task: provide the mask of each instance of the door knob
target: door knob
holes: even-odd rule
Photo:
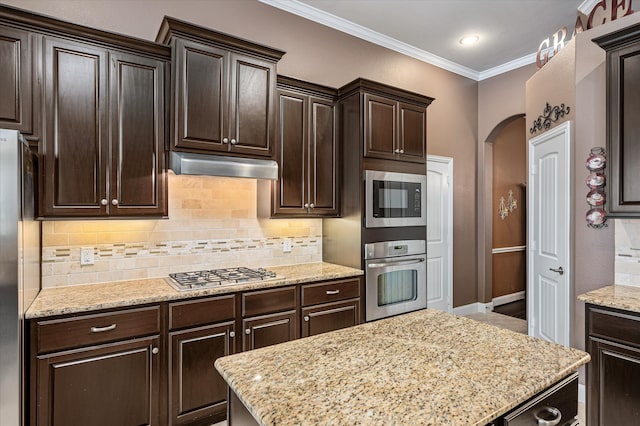
[[[561,266],[556,269],[552,268],[549,268],[549,270],[560,274],[561,275],[565,274],[564,273],[564,271],[562,267]]]

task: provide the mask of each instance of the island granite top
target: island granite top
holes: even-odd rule
[[[226,294],[241,291],[271,288],[302,283],[358,276],[363,274],[362,270],[342,266],[329,263],[316,263],[266,267],[283,278],[274,280],[228,285],[199,290],[179,292],[169,285],[164,278],[158,278],[53,288],[42,289],[25,314],[25,318],[29,319],[93,311],[97,310],[131,306],[167,301],[178,300],[205,296]]]
[[[640,287],[617,285],[610,285],[578,296],[578,299],[586,303],[625,310],[640,313]]]
[[[216,359],[215,366],[260,425],[336,425],[340,424],[395,425],[484,425],[534,396],[579,368],[591,359],[587,353],[440,311],[426,309],[412,313]]]

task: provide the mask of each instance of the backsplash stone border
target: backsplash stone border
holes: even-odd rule
[[[117,243],[87,245],[42,247],[42,270],[43,288],[149,278],[167,277],[169,273],[240,266],[253,267],[263,267],[310,263],[322,261],[322,235],[289,237],[284,236],[257,238],[242,238],[156,242]],[[80,265],[80,250],[90,246],[94,252],[94,265]],[[283,253],[282,244],[285,239],[290,239],[292,248],[291,253]]]

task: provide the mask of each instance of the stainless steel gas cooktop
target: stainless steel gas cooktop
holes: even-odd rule
[[[254,269],[243,267],[229,268],[169,274],[168,283],[178,291],[187,291],[220,286],[279,279],[283,278],[274,272],[261,268]]]

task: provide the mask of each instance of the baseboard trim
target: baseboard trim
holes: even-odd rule
[[[578,383],[578,401],[581,403],[586,403],[586,386],[583,384]]]
[[[453,308],[453,314],[462,316],[474,313],[484,313],[493,311],[493,302],[485,303],[475,302],[477,303],[468,304]]]
[[[525,291],[521,291],[519,292],[513,293],[497,297],[492,299],[493,305],[494,307],[506,304],[525,299]]]

